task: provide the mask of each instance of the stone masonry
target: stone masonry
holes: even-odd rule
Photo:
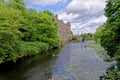
[[[70,25],[71,27],[70,22],[65,23],[61,20],[59,20],[57,15],[55,15],[54,18],[58,25],[58,32],[60,36],[61,40],[62,39],[64,43],[65,44],[69,42],[70,39],[71,41],[72,33],[71,35]]]

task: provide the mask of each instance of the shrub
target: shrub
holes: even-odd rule
[[[73,35],[72,38],[72,40],[77,40],[77,36],[75,35]]]
[[[20,54],[21,56],[21,45],[22,47],[21,43],[23,42],[20,42],[18,36],[17,36],[9,30],[4,30],[6,31],[0,30],[0,63],[2,63],[6,61],[10,61],[11,60],[15,62],[19,56]]]

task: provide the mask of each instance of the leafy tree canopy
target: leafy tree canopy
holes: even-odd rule
[[[4,3],[4,0],[0,0],[0,63],[2,63],[6,61],[11,61],[11,60],[15,62],[18,58],[25,56],[37,54],[52,48],[59,47],[60,45],[60,39],[58,35],[58,28],[56,23],[51,12],[48,11],[38,12],[36,10],[32,9],[27,9],[25,6],[25,5],[22,0],[8,0],[8,2]]]

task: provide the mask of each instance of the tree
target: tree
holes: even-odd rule
[[[1,7],[4,3],[4,0],[0,0],[0,5]]]
[[[58,35],[58,27],[51,12],[48,11],[38,12],[36,10],[30,9],[26,9],[25,5],[22,0],[9,0],[8,2],[3,5],[0,6],[0,63],[2,63],[8,61],[14,61],[14,62],[19,58],[24,57],[22,56],[27,56],[34,55],[40,53],[49,49],[55,48],[60,46],[60,39]]]
[[[104,24],[103,26],[100,26],[93,35],[93,39],[97,42],[100,43],[101,36],[103,35],[103,31],[104,27],[103,28]]]
[[[107,50],[109,55],[114,56],[117,50],[117,45],[119,45],[120,41],[120,37],[119,33],[120,27],[119,28],[120,24],[120,0],[107,0],[107,2],[105,10],[105,14],[107,18],[108,18],[106,23],[105,24],[104,28],[105,28],[102,36],[101,37],[101,45]]]

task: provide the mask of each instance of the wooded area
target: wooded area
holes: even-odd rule
[[[53,48],[61,46],[60,45],[60,39],[58,33],[58,27],[56,22],[55,21],[52,13],[48,11],[39,12],[33,9],[27,9],[25,5],[22,0],[9,0],[5,2],[4,0],[0,0],[0,63],[2,63],[6,61],[11,61],[11,60],[15,62],[18,58],[20,58],[24,56],[28,56],[37,54],[48,50]]]
[[[105,10],[105,16],[107,17],[107,21],[99,28],[98,29],[94,35],[94,38],[95,40],[100,42],[100,43],[108,53],[108,55],[112,56],[110,57],[117,61],[116,67],[118,68],[111,70],[113,71],[108,72],[107,78],[108,76],[110,79],[111,80],[116,80],[120,79],[120,0],[107,0],[107,2]]]

